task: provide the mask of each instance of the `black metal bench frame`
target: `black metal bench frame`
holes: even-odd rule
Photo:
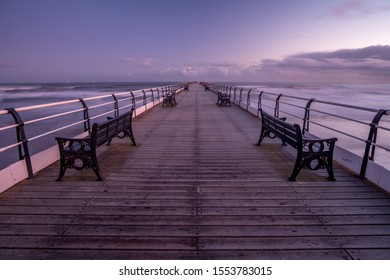
[[[176,93],[175,91],[170,91],[172,92],[168,93],[165,95],[163,97],[162,107],[164,107],[164,105],[171,105],[173,107],[177,105],[175,97]]]
[[[223,93],[219,91],[218,90],[217,95],[218,96],[217,103],[215,103],[219,106],[225,105],[229,105],[231,108],[230,94],[226,93]]]
[[[110,145],[112,139],[116,136],[120,138],[129,137],[135,147],[136,143],[132,131],[132,119],[134,108],[133,108],[128,112],[113,118],[108,118],[108,120],[99,124],[97,123],[93,124],[92,131],[86,138],[70,138],[56,137],[55,139],[58,143],[60,154],[60,169],[57,181],[61,181],[66,172],[67,168],[72,168],[77,170],[81,170],[85,168],[92,168],[96,175],[99,181],[103,180],[97,158],[96,149],[104,144]]]
[[[262,126],[260,136],[257,144],[259,147],[266,136],[273,138],[277,137],[281,139],[283,144],[284,145],[288,144],[297,150],[296,161],[291,176],[287,179],[290,181],[295,181],[297,176],[303,167],[312,170],[317,170],[321,168],[326,168],[329,176],[328,179],[334,181],[335,179],[333,169],[333,154],[335,143],[338,138],[329,138],[325,139],[309,138],[303,137],[300,126],[297,124],[291,124],[282,119],[273,116],[260,109],[262,122]]]

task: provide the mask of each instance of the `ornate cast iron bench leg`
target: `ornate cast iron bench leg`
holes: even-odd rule
[[[57,137],[56,140],[57,140],[60,152],[60,168],[59,175],[56,181],[62,181],[66,171],[69,167],[77,170],[81,170],[85,168],[92,168],[98,178],[99,181],[103,180],[100,169],[97,159],[96,153],[96,149],[91,146],[91,140],[86,138],[87,139],[73,139],[61,138]]]
[[[302,144],[303,146],[301,151],[298,150],[296,160],[292,174],[289,178],[289,181],[295,181],[296,176],[298,175],[302,168],[313,170],[318,170],[322,168],[326,169],[328,173],[328,180],[332,181],[336,180],[334,176],[333,165],[333,154],[335,143],[337,140],[337,138],[331,138],[327,139],[304,139]]]

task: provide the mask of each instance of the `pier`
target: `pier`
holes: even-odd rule
[[[133,131],[138,146],[132,146],[129,139],[114,139],[110,146],[101,147],[97,152],[104,181],[97,181],[92,170],[67,170],[63,182],[56,182],[60,166],[57,162],[0,194],[0,259],[390,259],[390,196],[387,192],[353,174],[338,164],[334,165],[336,182],[329,181],[325,170],[300,172],[296,182],[288,181],[295,159],[295,150],[281,145],[279,139],[266,139],[261,147],[256,146],[262,121],[236,106],[228,107],[216,105],[217,95],[194,83],[188,90],[176,95],[177,106],[157,106],[134,118]]]

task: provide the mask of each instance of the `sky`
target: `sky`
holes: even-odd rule
[[[74,82],[105,81],[109,82],[180,81],[253,82],[338,82],[390,83],[390,0],[217,0],[0,0],[0,83],[29,82]]]

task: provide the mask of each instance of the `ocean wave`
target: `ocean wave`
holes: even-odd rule
[[[0,92],[9,93],[16,92],[20,92],[33,91],[38,90],[41,88],[38,86],[0,86]]]

